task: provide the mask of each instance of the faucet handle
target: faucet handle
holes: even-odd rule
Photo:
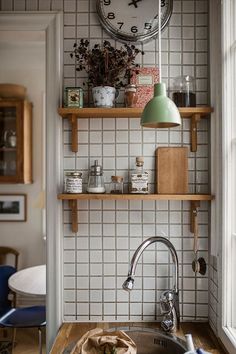
[[[168,314],[172,311],[174,304],[174,292],[170,290],[166,290],[161,294],[160,301],[161,314]]]
[[[161,328],[166,332],[172,332],[174,329],[174,322],[170,315],[166,315],[161,323]]]

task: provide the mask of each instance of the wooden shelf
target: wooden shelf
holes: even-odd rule
[[[94,200],[92,199],[99,200],[175,200],[196,201],[209,201],[214,199],[214,196],[206,194],[107,194],[91,194],[59,194],[58,197],[59,200]]]
[[[58,194],[58,200],[68,200],[71,211],[71,217],[72,231],[76,233],[78,230],[78,200],[177,200],[190,201],[191,204],[190,209],[190,221],[191,219],[190,230],[192,231],[197,222],[196,218],[200,204],[200,201],[210,201],[214,199],[214,196],[206,194]]]
[[[200,201],[210,201],[214,199],[214,196],[207,194],[126,194],[63,194],[58,194],[58,200],[68,200],[71,210],[72,232],[78,232],[78,200],[177,200],[190,201],[191,229],[192,231],[196,222],[196,218],[199,206],[200,206]],[[77,118],[140,118],[143,110],[142,108],[123,108],[59,108],[58,111],[59,115],[64,119],[68,119],[71,124],[72,134],[71,141],[73,153],[78,151],[78,122]],[[179,108],[179,111],[182,118],[191,119],[191,151],[197,151],[197,123],[203,118],[208,118],[213,111],[213,108],[205,106],[203,107],[189,107]]]
[[[96,108],[59,108],[58,111],[59,115],[63,118],[67,118],[75,114],[77,118],[140,118],[143,110],[143,108],[128,108],[124,107],[118,108]],[[212,107],[198,106],[200,107],[187,107],[179,108],[179,111],[182,118],[190,118],[194,114],[199,114],[203,117],[205,117],[214,111]]]
[[[77,118],[140,118],[143,110],[142,108],[128,108],[122,107],[120,108],[59,108],[58,112],[61,117],[70,121],[72,129],[72,151],[77,153],[78,149],[78,125]],[[197,149],[197,123],[203,118],[208,118],[209,114],[213,112],[213,108],[205,106],[197,107],[187,107],[179,108],[179,110],[181,117],[187,119],[191,119],[191,151],[195,152]]]

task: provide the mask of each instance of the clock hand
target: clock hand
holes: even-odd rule
[[[143,0],[132,0],[128,5],[128,6],[133,5],[134,5],[135,8],[139,7],[137,5],[137,3]]]

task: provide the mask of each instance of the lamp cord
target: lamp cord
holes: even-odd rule
[[[158,0],[158,39],[159,55],[159,82],[160,84],[162,80],[162,76],[161,61],[161,0]]]

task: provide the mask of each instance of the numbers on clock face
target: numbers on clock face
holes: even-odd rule
[[[158,12],[158,0],[97,0],[97,10],[102,24],[108,32],[117,38],[123,40],[136,41],[140,41],[148,39],[152,37],[158,33],[158,23],[159,19]],[[170,17],[172,9],[172,0],[161,0],[161,15],[162,28],[166,25]]]

